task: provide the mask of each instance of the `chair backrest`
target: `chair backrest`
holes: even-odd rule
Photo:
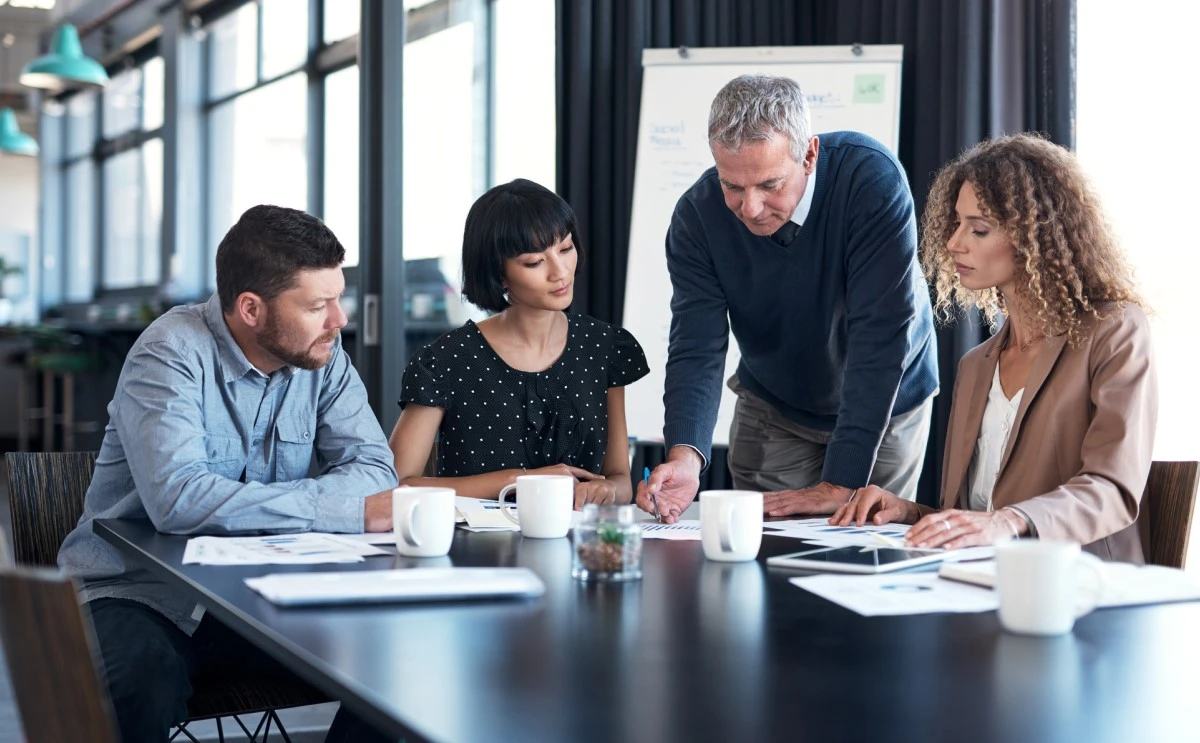
[[[75,586],[68,579],[48,569],[0,569],[0,636],[28,743],[74,743],[78,741],[117,743],[113,711],[97,672],[90,628],[79,606]]]
[[[1200,476],[1200,462],[1192,461],[1174,462],[1156,461],[1152,464],[1142,500],[1142,509],[1138,522],[1146,563],[1179,568],[1184,567]]]
[[[18,564],[56,566],[57,553],[67,534],[77,525],[83,510],[84,496],[92,478],[97,452],[53,452],[49,453],[10,453],[6,454],[14,555]]]

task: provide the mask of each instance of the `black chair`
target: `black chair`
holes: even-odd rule
[[[7,453],[6,458],[8,475],[14,556],[18,565],[57,566],[57,551],[66,536],[77,524],[82,513],[85,493],[91,481],[97,452],[64,452],[60,453]],[[276,710],[330,702],[330,698],[302,681],[225,681],[208,683],[199,678],[193,685],[193,695],[188,702],[189,718],[174,731],[171,740],[181,735],[192,741],[198,740],[187,730],[187,725],[198,720],[215,720],[220,741],[225,741],[222,718],[231,718],[252,742],[266,737],[273,727],[289,743],[290,739],[276,714]],[[240,717],[248,715],[262,715],[252,732]]]

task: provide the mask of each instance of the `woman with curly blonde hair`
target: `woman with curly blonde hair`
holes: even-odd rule
[[[1144,561],[1135,521],[1149,469],[1157,414],[1157,389],[1149,327],[1128,265],[1089,181],[1072,153],[1037,136],[1022,133],[982,142],[945,167],[933,183],[923,219],[922,261],[936,292],[935,309],[944,320],[952,320],[957,308],[981,310],[998,333],[962,358],[956,380],[942,473],[940,510],[922,507],[874,487],[862,488],[831,519],[832,524],[902,522],[915,524],[906,539],[917,547],[960,548],[1027,536],[1076,541],[1105,559]]]

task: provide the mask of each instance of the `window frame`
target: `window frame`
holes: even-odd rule
[[[199,17],[198,29],[207,30],[215,23],[249,4],[256,5],[257,22],[256,26],[255,83],[247,88],[213,97],[209,96],[212,46],[207,40],[202,44],[201,61],[201,146],[204,154],[200,188],[203,217],[201,221],[202,243],[211,254],[222,235],[215,234],[209,218],[211,214],[212,159],[209,155],[212,141],[211,119],[214,110],[301,72],[306,76],[307,96],[306,100],[307,212],[321,216],[324,212],[324,134],[325,80],[330,75],[357,64],[358,34],[329,44],[323,42],[324,16],[322,0],[307,0],[309,17],[307,39],[308,50],[304,62],[269,77],[263,77],[263,0],[241,0],[237,2],[222,3],[213,11]],[[357,266],[343,268],[348,288],[356,284],[358,279]],[[215,267],[206,261],[205,287],[215,286]]]
[[[112,289],[104,287],[104,266],[107,248],[104,177],[104,165],[118,155],[141,148],[148,140],[163,140],[165,121],[152,129],[144,129],[141,124],[114,137],[106,137],[104,133],[105,90],[73,91],[56,99],[55,104],[65,108],[57,151],[62,154],[55,165],[59,174],[57,201],[64,210],[72,208],[70,169],[87,159],[92,162],[91,204],[92,214],[89,245],[85,248],[91,254],[89,283],[91,287],[89,300],[67,299],[79,248],[70,244],[70,230],[60,229],[62,244],[60,253],[64,265],[60,272],[61,285],[57,294],[64,299],[57,303],[65,311],[72,308],[109,303],[113,301],[142,299],[157,293],[159,283]],[[66,111],[73,97],[90,92],[95,95],[95,103],[91,112],[92,144],[86,152],[67,156],[72,135],[72,119]],[[144,67],[150,60],[162,57],[156,39],[122,58],[121,64],[108,67],[111,76],[127,70]],[[139,216],[145,204],[139,203]],[[161,250],[161,234],[157,243]]]
[[[60,107],[60,115],[44,116],[41,255],[45,257],[36,304],[41,317],[80,321],[112,323],[114,306],[201,301],[213,283],[215,270],[211,263],[215,226],[209,224],[212,163],[207,156],[210,145],[210,115],[214,108],[301,71],[307,82],[307,209],[323,217],[326,205],[325,156],[326,83],[328,76],[358,64],[360,33],[325,43],[325,0],[308,0],[307,53],[303,63],[263,78],[263,0],[212,0],[203,4],[181,4],[153,13],[138,5],[120,16],[122,37],[131,40],[114,55],[103,56],[100,37],[84,38],[87,53],[102,59],[112,74],[161,56],[164,66],[163,119],[153,128],[145,128],[143,113],[136,128],[112,137],[104,137],[105,91],[94,91],[95,105],[88,114],[90,147],[84,152],[67,156],[74,127],[67,106],[78,90],[44,98],[45,107]],[[106,209],[110,198],[104,187],[106,164],[114,157],[139,148],[156,139],[163,141],[162,210],[158,239],[160,262],[156,281],[120,288],[105,287],[104,265],[111,260]],[[403,11],[407,44],[468,20],[476,24],[476,112],[472,148],[477,153],[472,179],[478,193],[493,185],[495,138],[495,0],[435,0]],[[249,4],[256,6],[255,85],[210,99],[208,93],[212,45],[205,39],[205,28]],[[86,190],[92,211],[86,229],[73,232],[81,238],[86,233],[87,245],[73,241],[69,211],[73,205],[70,171],[87,158],[92,176]],[[80,280],[79,256],[87,252],[87,300],[81,284],[72,298],[67,289]],[[348,289],[357,291],[361,275],[357,265],[345,268]],[[182,214],[181,192],[195,203],[194,217]],[[194,123],[181,126],[182,106],[192,106]],[[187,272],[184,286],[171,287],[179,269]],[[138,209],[147,209],[143,173]],[[183,161],[200,167],[181,164],[180,152],[194,152]],[[360,150],[359,173],[367,155]],[[362,244],[360,256],[370,250]]]
[[[209,98],[212,45],[206,39],[201,53],[202,117],[201,134],[205,165],[202,175],[201,191],[203,244],[211,251],[222,235],[215,234],[209,219],[211,212],[211,117],[213,110],[300,72],[306,75],[308,88],[307,111],[307,212],[325,218],[325,83],[330,75],[358,64],[358,34],[328,44],[324,42],[324,0],[308,0],[308,54],[305,62],[268,77],[263,77],[263,0],[239,0],[220,4],[200,16],[199,28],[204,30],[250,3],[256,6],[256,28],[255,83],[243,89]],[[406,44],[436,33],[463,22],[475,21],[478,64],[485,66],[486,74],[476,75],[476,108],[483,120],[475,128],[475,150],[485,153],[474,174],[475,189],[479,194],[492,185],[494,134],[494,8],[492,0],[433,0],[406,12]],[[359,281],[359,268],[355,265],[343,268],[348,291],[352,294]],[[206,261],[205,286],[215,285],[214,268]]]

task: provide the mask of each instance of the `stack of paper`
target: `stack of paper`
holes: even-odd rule
[[[273,603],[292,606],[352,603],[393,602],[539,596],[545,592],[545,586],[538,576],[526,568],[415,568],[411,569],[325,573],[297,573],[273,574],[244,580],[247,585]]]
[[[340,535],[317,533],[300,533],[253,537],[230,537],[202,536],[189,539],[185,547],[182,564],[225,565],[285,564],[313,564],[337,562],[362,562],[364,556],[389,554],[366,543]]]

